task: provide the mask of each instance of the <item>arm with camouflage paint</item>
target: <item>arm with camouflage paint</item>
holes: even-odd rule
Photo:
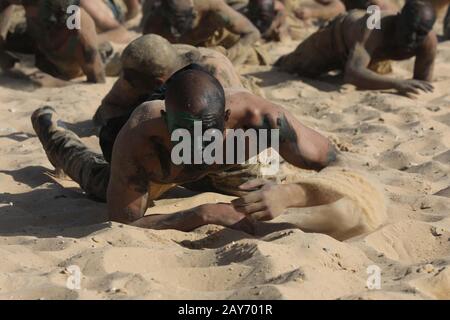
[[[107,121],[112,118],[121,116],[125,114],[131,110],[135,106],[139,103],[139,99],[141,95],[139,91],[130,85],[128,81],[125,80],[122,74],[117,81],[116,81],[111,89],[103,99],[93,118],[95,124],[101,126],[106,125]]]
[[[350,52],[350,54],[346,64],[344,78],[345,82],[352,84],[361,89],[378,90],[396,89],[400,93],[410,97],[414,94],[419,94],[421,90],[425,92],[431,92],[434,88],[428,81],[424,81],[424,79],[402,80],[380,75],[369,69],[368,67],[371,61],[371,53],[374,49],[368,49],[363,43],[358,42]],[[429,75],[429,71],[432,70],[432,63],[428,63],[422,64],[424,57],[426,58],[430,55],[420,56],[417,62],[416,60],[415,77]],[[425,62],[429,60],[428,58]]]
[[[282,157],[291,164],[300,168],[316,170],[321,170],[336,161],[337,153],[336,149],[328,139],[316,131],[300,123],[295,116],[282,107],[258,96],[246,92],[236,95],[236,104],[241,104],[242,108],[246,109],[248,113],[246,117],[246,126],[252,128],[279,129],[279,135],[280,139],[279,152]]]
[[[94,22],[90,16],[81,7],[80,13],[82,28],[76,32],[78,32],[79,44],[77,48],[77,54],[78,58],[81,63],[81,67],[87,78],[87,82],[94,83],[103,83],[106,81],[103,62],[102,62],[100,54],[97,47],[98,43],[97,39],[97,35]]]
[[[250,46],[256,42],[260,39],[260,32],[246,17],[229,6],[222,0],[212,0],[210,5],[212,10],[222,19],[228,31],[240,35],[240,39],[238,44],[246,46]]]
[[[315,4],[308,6],[302,6],[294,10],[295,14],[298,18],[303,20],[312,19],[318,19],[329,20],[333,18],[346,11],[346,9],[344,5],[341,1],[337,0],[316,0],[317,4]]]
[[[141,8],[141,4],[139,0],[124,0],[124,2],[127,8],[127,13],[125,18],[127,21],[132,19],[136,17],[139,13]]]
[[[97,29],[99,30],[99,43],[110,41],[120,43],[127,43],[131,41],[132,37],[125,27],[120,24],[112,14],[111,10],[108,7],[103,1],[81,0],[80,5],[93,20]]]
[[[337,162],[338,152],[328,139],[317,132],[301,124],[293,115],[283,108],[259,97],[248,94],[244,94],[238,98],[243,103],[242,107],[248,109],[248,117],[246,122],[248,127],[270,129],[279,129],[280,137],[280,143],[279,154],[287,161],[294,166],[306,169],[320,170]],[[246,195],[232,201],[234,208],[256,220],[270,220],[284,213],[287,208],[302,207],[308,207],[327,204],[338,200],[326,190],[305,183],[277,184],[265,180],[257,179],[246,183],[240,186],[241,190],[251,192]],[[253,106],[250,110],[247,106]]]
[[[168,214],[161,214],[157,213],[145,215],[147,208],[154,205],[154,199],[150,198],[149,191],[153,183],[151,177],[158,176],[164,171],[161,159],[161,151],[155,142],[161,133],[160,128],[155,124],[153,116],[144,110],[158,110],[162,107],[157,100],[145,103],[138,107],[136,113],[138,119],[142,110],[146,118],[145,122],[136,122],[131,119],[120,132],[114,145],[111,166],[111,173],[107,191],[107,204],[109,220],[137,227],[152,229],[173,229],[187,232],[207,224],[216,224],[242,230],[250,233],[254,230],[251,223],[242,213],[235,211],[230,204],[206,204],[190,209]],[[156,140],[148,139],[153,136]]]
[[[415,62],[414,69],[414,79],[418,80],[431,81],[433,80],[433,75],[435,60],[437,52],[438,39],[434,31],[431,31],[423,43],[418,49]]]

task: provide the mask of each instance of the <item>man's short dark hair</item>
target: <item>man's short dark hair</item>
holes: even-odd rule
[[[430,2],[421,0],[407,0],[403,8],[402,9],[400,14],[408,21],[410,26],[416,28],[420,25],[424,25],[431,30],[436,20],[436,13],[433,7]]]
[[[225,98],[225,94],[224,89],[219,81],[204,68],[197,64],[191,64],[175,72],[166,83],[166,100],[170,99],[175,102],[178,108],[182,109],[181,111],[190,113],[201,118],[203,122],[203,129],[206,130],[212,128],[224,130]]]

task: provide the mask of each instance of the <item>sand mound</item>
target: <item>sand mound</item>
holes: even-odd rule
[[[364,233],[372,231],[379,227],[387,219],[386,206],[386,200],[383,193],[377,185],[362,174],[342,168],[336,167],[330,167],[317,174],[312,175],[308,177],[301,177],[289,176],[290,182],[300,182],[318,190],[322,190],[327,193],[331,203],[327,205],[309,208],[300,209],[300,208],[289,209],[288,213],[275,220],[292,223],[302,229],[312,232],[319,232],[327,234],[337,239],[342,240]]]

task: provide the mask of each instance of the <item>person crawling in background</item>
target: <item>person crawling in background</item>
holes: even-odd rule
[[[203,47],[221,47],[226,49],[226,56],[235,64],[266,64],[266,58],[255,47],[256,42],[260,39],[260,33],[256,27],[243,15],[232,8],[223,0],[166,0],[151,8],[152,12],[148,15],[144,15],[143,26],[143,33],[147,34],[151,33],[161,35],[172,43],[177,43],[186,44]]]
[[[152,93],[164,84],[173,73],[191,63],[199,64],[219,80],[224,88],[243,88],[241,78],[229,60],[218,51],[206,48],[199,48],[182,44],[172,44],[162,37],[154,34],[148,34],[140,37],[130,43],[124,50],[121,57],[122,73],[102,101],[93,119],[97,125],[102,126],[114,118],[128,115]]]
[[[101,54],[98,49],[98,41],[95,23],[82,7],[79,12],[81,28],[68,28],[67,23],[74,13],[68,13],[68,7],[72,5],[79,5],[79,1],[75,0],[7,0],[11,3],[24,5],[26,17],[27,31],[25,35],[17,38],[12,42],[22,42],[26,39],[30,39],[27,49],[35,55],[35,66],[46,74],[35,74],[32,80],[42,86],[64,85],[66,81],[85,75],[89,83],[100,83],[105,82],[104,67]]]
[[[249,233],[253,233],[253,223],[245,214],[237,210],[230,204],[206,204],[192,209],[169,214],[159,214],[145,215],[146,210],[165,192],[178,185],[201,183],[192,190],[199,190],[201,186],[210,192],[217,190],[226,194],[242,195],[244,190],[238,187],[244,183],[258,177],[256,171],[238,164],[203,163],[193,164],[187,163],[175,164],[171,156],[172,149],[176,144],[170,140],[172,133],[179,129],[195,134],[190,143],[199,139],[193,125],[198,121],[202,122],[202,136],[207,129],[227,135],[225,129],[260,129],[280,129],[279,150],[282,157],[294,166],[307,169],[320,170],[336,162],[337,153],[332,143],[319,133],[303,125],[291,114],[283,108],[244,90],[224,89],[219,81],[198,65],[192,64],[178,71],[165,83],[164,100],[157,99],[143,103],[134,111],[114,142],[111,162],[106,161],[103,156],[87,148],[74,133],[61,127],[56,112],[50,107],[38,108],[31,117],[33,127],[54,167],[62,170],[81,186],[87,194],[100,200],[106,200],[110,220],[148,229],[171,229],[189,231],[206,224],[215,224],[242,230]],[[304,196],[318,199],[328,199],[319,194],[321,190],[306,191]],[[226,139],[222,134],[217,142],[224,146],[223,155],[227,153]],[[208,142],[198,146],[194,142],[190,151],[207,148]],[[229,168],[243,169],[232,175],[223,174]],[[250,152],[245,155],[246,159],[253,156]],[[214,179],[205,179],[214,174]],[[260,219],[267,220],[266,215]],[[306,199],[306,203],[314,203]]]
[[[123,71],[111,89],[103,99],[93,118],[95,124],[100,127],[100,146],[105,157],[109,162],[112,152],[112,147],[117,135],[132,113],[139,105],[148,99],[150,95],[162,86],[175,72],[188,65],[194,63],[199,65],[216,77],[223,87],[227,89],[244,89],[241,78],[230,61],[218,51],[206,48],[196,48],[188,45],[172,44],[165,39],[157,35],[149,34],[140,37],[130,43],[123,52],[121,59]]]
[[[284,5],[280,1],[274,0],[250,0],[247,6],[242,11],[259,30],[263,39],[267,41],[282,41],[289,33],[289,29],[286,17],[286,13]]]
[[[110,8],[101,0],[87,1],[81,0],[0,0],[4,3],[21,5],[25,8],[26,22],[26,29],[3,37],[4,43],[4,52],[17,52],[27,54],[34,54],[36,58],[36,67],[46,74],[38,73],[32,76],[32,80],[37,84],[43,86],[61,86],[68,85],[69,80],[85,75],[90,83],[105,82],[105,75],[104,64],[113,56],[113,49],[109,41],[118,43],[131,41],[134,37],[114,17]],[[11,68],[18,59],[6,61],[1,51],[2,42],[0,39],[0,62],[4,59],[3,69]],[[11,7],[4,5],[3,15],[9,19]],[[69,10],[71,6],[77,6],[79,11]],[[85,7],[96,14],[92,15],[85,10]],[[8,25],[8,21],[4,20],[0,25]],[[75,22],[79,22],[79,27],[76,26]]]
[[[109,41],[120,43],[129,43],[133,38],[133,37],[122,24],[138,15],[140,10],[140,4],[139,0],[80,0],[80,6],[88,13],[95,23],[100,42]]]
[[[397,11],[398,9],[396,6],[384,0],[315,0],[315,4],[309,5],[301,5],[293,10],[296,17],[303,20],[314,19],[324,20],[327,21],[347,11],[358,9],[366,10],[369,6],[374,5],[378,6],[382,11]]]
[[[342,70],[344,74],[344,81],[354,85],[359,89],[382,90],[393,89],[400,93],[411,97],[422,92],[430,92],[434,89],[431,83],[433,76],[433,72],[438,40],[436,35],[432,30],[436,17],[434,9],[428,2],[419,0],[411,0],[406,2],[400,13],[394,14],[383,12],[380,23],[381,29],[369,28],[367,22],[368,16],[365,11],[354,10],[335,18],[330,24],[313,34],[305,40],[291,53],[281,57],[275,64],[282,70],[307,77],[317,77],[332,70]],[[415,57],[413,79],[407,80],[396,79],[379,74],[384,72],[378,67],[387,60],[405,60]]]

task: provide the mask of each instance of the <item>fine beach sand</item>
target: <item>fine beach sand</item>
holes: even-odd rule
[[[89,145],[99,151],[95,130],[90,120],[100,101],[114,82],[113,78],[100,85],[75,84],[67,88],[35,88],[23,75],[36,71],[25,62],[17,70],[0,76],[0,299],[300,299],[450,299],[450,41],[440,43],[435,72],[435,91],[413,100],[387,92],[364,92],[343,84],[340,76],[330,76],[323,80],[306,80],[262,67],[245,67],[241,71],[258,82],[266,98],[284,106],[302,121],[330,138],[343,152],[347,169],[366,173],[377,187],[349,187],[336,181],[343,194],[360,191],[359,205],[368,208],[383,224],[368,233],[341,242],[327,235],[303,232],[287,222],[306,212],[294,212],[271,223],[259,225],[257,236],[217,226],[205,226],[190,233],[146,230],[108,222],[105,205],[86,198],[76,184],[69,180],[54,179],[51,175],[53,169],[31,127],[30,115],[38,107],[51,104],[70,128]],[[157,202],[158,208],[148,212],[168,213],[208,202],[228,201],[233,198],[211,193],[191,197],[180,189]],[[381,290],[367,289],[367,268],[373,264],[381,269]],[[70,266],[79,266],[82,273],[81,290],[71,290],[66,287]],[[273,59],[293,49],[298,42],[267,45]],[[414,60],[394,64],[394,77],[410,77]],[[303,30],[304,36],[313,31],[313,27]],[[435,30],[441,34],[440,22]]]

